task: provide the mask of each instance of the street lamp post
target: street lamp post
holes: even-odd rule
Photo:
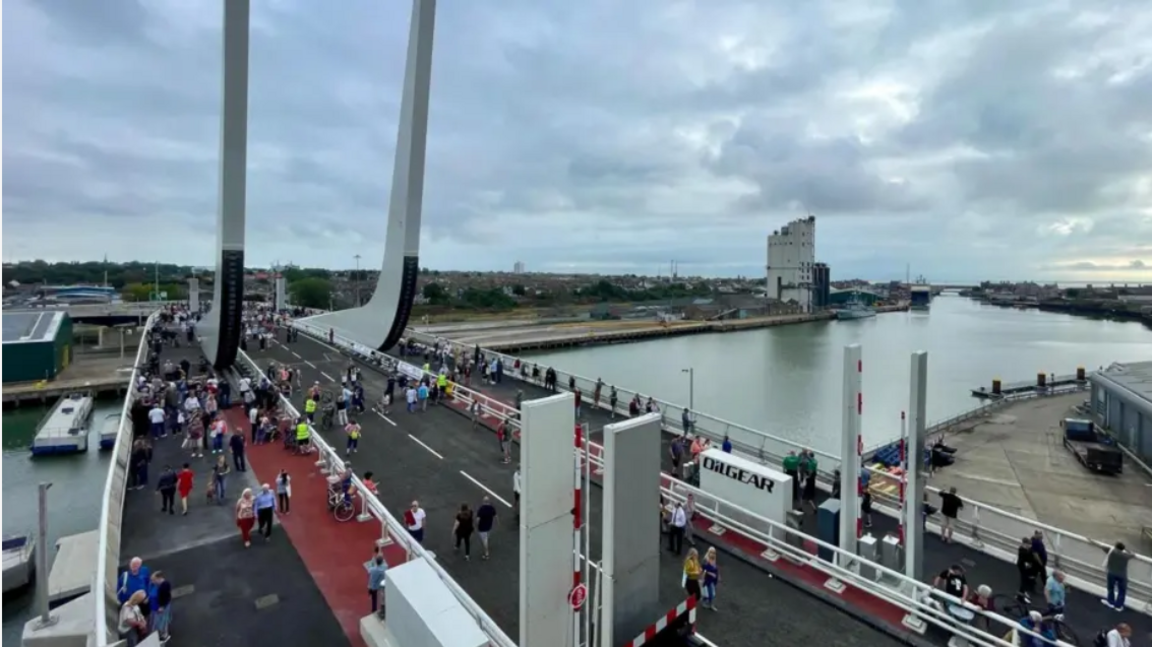
[[[695,413],[694,400],[694,368],[691,367],[682,369],[681,373],[687,373],[689,377],[689,410]]]
[[[357,254],[354,257],[356,264],[356,287],[355,291],[356,295],[357,307],[362,306],[361,297],[361,287],[360,264],[361,255]]]

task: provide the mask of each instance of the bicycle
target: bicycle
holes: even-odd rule
[[[1017,622],[1029,615],[1031,611],[1038,611],[1052,623],[1055,635],[1061,641],[1078,647],[1081,643],[1078,635],[1067,623],[1062,609],[1057,613],[1051,613],[1052,609],[1035,607],[1028,603],[1021,593],[1014,596],[1000,595],[993,595],[993,610]]]
[[[330,490],[328,504],[336,520],[341,523],[349,521],[355,516],[355,509],[351,500],[351,496],[339,490]]]

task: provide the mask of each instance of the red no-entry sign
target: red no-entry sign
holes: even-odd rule
[[[580,584],[572,588],[568,596],[568,601],[573,611],[579,611],[586,602],[588,590],[586,584]]]

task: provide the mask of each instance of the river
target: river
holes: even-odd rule
[[[1034,379],[1038,372],[1072,374],[1079,365],[1091,370],[1117,362],[1152,360],[1152,332],[1141,324],[1103,321],[1037,311],[999,308],[954,295],[942,295],[934,300],[930,312],[885,313],[865,320],[809,323],[732,333],[673,337],[644,342],[533,354],[533,360],[592,379],[596,378],[677,404],[689,404],[690,378],[684,369],[693,368],[695,409],[835,454],[840,453],[843,346],[854,343],[863,345],[864,444],[871,447],[899,436],[900,415],[909,405],[910,353],[921,349],[929,352],[928,422],[943,420],[979,404],[969,391],[999,377],[1006,383]]]
[[[93,429],[89,451],[75,455],[32,459],[29,449],[37,423],[49,412],[45,407],[25,406],[3,413],[3,459],[2,467],[3,529],[5,533],[35,531],[38,523],[37,491],[39,482],[54,483],[48,494],[49,502],[48,562],[50,569],[56,540],[61,537],[97,528],[110,453],[98,451],[98,431]],[[19,645],[24,623],[36,615],[33,592],[30,587],[25,593],[4,599],[2,638],[4,644]],[[122,402],[114,400],[99,400],[93,418],[93,425],[97,428],[106,415],[119,412]],[[47,585],[48,573],[38,573],[36,586]]]

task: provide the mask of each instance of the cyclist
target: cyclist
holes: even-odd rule
[[[1019,644],[1023,647],[1049,647],[1057,643],[1057,636],[1052,622],[1053,618],[1042,614],[1038,611],[1032,611],[1019,621],[1020,626],[1043,637],[1019,633]]]

